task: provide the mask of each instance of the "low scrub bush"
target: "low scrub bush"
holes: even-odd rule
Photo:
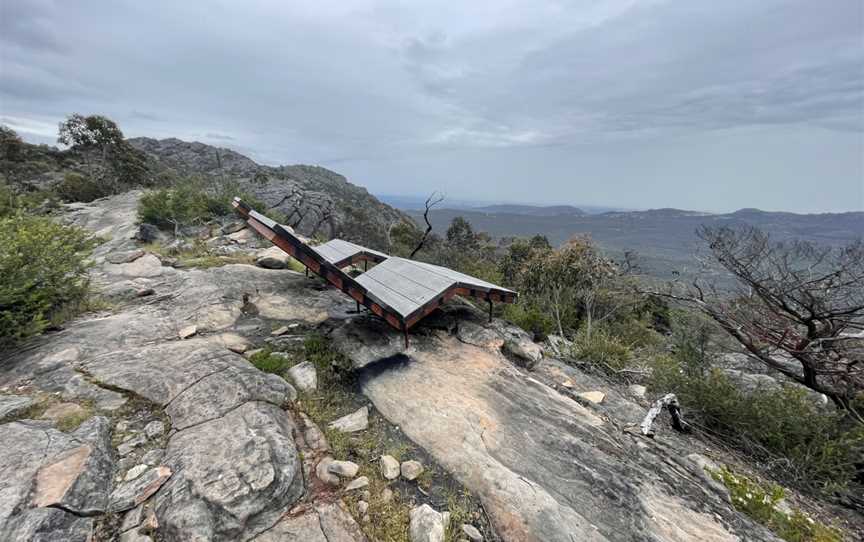
[[[0,349],[12,346],[21,340],[41,332],[49,326],[59,324],[61,319],[73,313],[69,307],[84,307],[89,294],[88,271],[89,263],[87,259],[96,243],[88,233],[78,228],[60,225],[45,217],[16,215],[0,219]]]
[[[776,476],[800,487],[829,490],[845,487],[856,477],[856,464],[864,453],[864,427],[851,421],[841,413],[817,403],[805,389],[792,385],[744,392],[721,371],[711,366],[710,356],[692,343],[677,347],[671,355],[658,356],[653,359],[649,388],[656,393],[675,393],[689,418],[703,428],[772,465]]]
[[[503,313],[503,317],[507,320],[532,334],[537,338],[544,338],[555,331],[555,323],[552,317],[540,308],[526,303],[506,304]]]
[[[595,365],[604,370],[614,372],[629,368],[634,360],[633,352],[630,347],[615,336],[599,328],[589,335],[581,331],[575,338],[573,349],[573,355],[576,359],[585,361]]]
[[[781,538],[789,542],[843,542],[839,531],[812,519],[797,509],[788,514],[782,512],[776,507],[786,494],[781,487],[774,485],[767,488],[745,476],[737,475],[724,467],[716,471],[709,471],[710,475],[729,489],[732,503],[736,509],[769,528]]]
[[[50,191],[45,190],[27,191],[16,190],[4,182],[0,175],[0,218],[10,217],[21,212],[25,212],[33,214],[43,214],[52,210],[58,206],[57,195]]]
[[[53,190],[63,201],[70,202],[89,202],[102,197],[109,195],[110,193],[106,186],[90,178],[77,173],[67,173],[62,181],[54,185]]]
[[[231,215],[235,212],[231,203],[234,197],[240,197],[255,209],[266,213],[277,222],[285,218],[281,214],[268,211],[266,205],[241,189],[235,183],[224,183],[217,186],[208,186],[203,180],[189,179],[178,183],[174,186],[149,191],[140,198],[138,208],[139,219],[144,222],[153,224],[163,229],[177,231],[183,226],[205,223],[219,217]]]

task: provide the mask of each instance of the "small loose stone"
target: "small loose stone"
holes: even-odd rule
[[[367,476],[363,476],[357,478],[351,482],[345,487],[346,491],[351,491],[364,488],[369,485],[369,480]]]

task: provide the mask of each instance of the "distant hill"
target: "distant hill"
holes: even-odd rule
[[[685,273],[695,267],[694,255],[701,245],[694,232],[701,225],[727,225],[750,224],[766,230],[779,240],[804,239],[830,245],[841,245],[864,235],[864,212],[816,214],[801,214],[744,209],[729,214],[715,214],[675,209],[659,209],[643,211],[619,211],[596,214],[545,214],[541,212],[493,212],[477,209],[434,209],[432,219],[435,231],[442,234],[454,217],[461,216],[470,221],[475,229],[486,232],[495,238],[530,236],[538,233],[547,236],[553,245],[558,245],[575,235],[588,234],[613,256],[619,256],[626,251],[634,251],[642,257],[645,270],[651,275],[668,278],[673,271]],[[422,214],[416,211],[407,211],[416,220],[422,220]],[[519,210],[526,206],[514,205],[508,207]]]
[[[582,216],[586,214],[582,209],[569,205],[547,206],[540,206],[509,204],[498,204],[479,207],[472,210],[479,212],[514,214],[533,216],[551,217],[560,216]]]
[[[158,140],[144,137],[128,139],[133,147],[143,152],[150,158],[152,167],[184,176],[201,175],[213,177],[226,176],[239,182],[243,188],[252,193],[270,207],[289,215],[295,212],[295,220],[302,216],[297,226],[298,230],[308,235],[340,236],[363,241],[384,249],[387,226],[408,217],[400,211],[380,201],[364,188],[350,183],[344,176],[322,167],[308,165],[264,166],[231,149],[220,148],[198,142],[187,142],[174,138]]]

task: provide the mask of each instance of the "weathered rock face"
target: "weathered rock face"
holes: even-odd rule
[[[302,470],[292,434],[294,426],[285,413],[272,404],[257,401],[244,403],[224,416],[181,431],[171,438],[163,463],[176,472],[155,497],[157,515],[160,519],[160,529],[168,538],[178,540],[233,540],[250,537],[269,528],[303,492]]]
[[[382,230],[391,224],[407,218],[403,213],[381,202],[361,187],[349,183],[345,177],[322,167],[301,165],[271,167],[259,165],[247,157],[229,149],[222,149],[196,142],[187,142],[172,138],[160,140],[148,138],[133,138],[128,141],[135,148],[145,152],[151,158],[150,165],[153,170],[170,169],[182,176],[197,175],[219,177],[227,174],[238,180],[245,191],[254,195],[266,205],[288,215],[292,225],[296,224],[299,232],[309,235],[320,233],[331,235],[349,223],[351,218],[346,209],[367,209],[368,220]]]
[[[110,239],[94,252],[93,280],[99,288],[119,291],[148,288],[155,293],[145,300],[122,294],[116,299],[130,303],[122,311],[70,322],[63,331],[39,338],[30,348],[6,359],[0,364],[0,388],[23,389],[28,393],[57,394],[62,401],[91,401],[96,411],[116,411],[131,403],[145,403],[165,416],[130,433],[112,450],[108,420],[97,416],[69,435],[52,428],[49,422],[13,422],[0,424],[0,540],[89,540],[96,517],[108,511],[126,510],[146,501],[160,540],[244,540],[273,527],[304,493],[303,475],[294,438],[295,425],[284,407],[297,396],[290,384],[274,375],[260,372],[236,352],[249,330],[269,328],[271,320],[311,325],[346,314],[354,305],[333,292],[306,288],[305,278],[292,272],[276,272],[243,265],[205,270],[173,271],[148,254],[132,259],[136,196],[133,192],[92,205],[77,204],[67,219]],[[8,419],[25,411],[32,399],[3,396],[3,414]],[[197,334],[179,341],[178,330],[195,325]],[[132,528],[122,534],[124,541],[147,538]],[[125,434],[130,425],[124,421],[119,432]],[[113,458],[125,455],[114,468]]]
[[[675,469],[668,462],[677,460],[660,443],[622,433],[604,417],[612,413],[635,414],[633,420],[640,420],[641,407],[609,392],[603,404],[586,406],[550,387],[541,363],[534,378],[503,357],[497,340],[477,341],[484,349],[443,331],[430,334],[414,333],[411,351],[370,365],[376,349],[385,357],[390,354],[385,340],[363,345],[352,342],[373,333],[355,330],[344,330],[333,335],[346,341],[341,351],[358,353],[356,364],[367,367],[361,371],[361,388],[382,414],[399,427],[461,481],[479,495],[503,540],[527,541],[618,540],[774,540],[770,534],[735,513],[724,498],[692,471],[690,462]],[[345,327],[366,325],[360,317]],[[490,336],[473,328],[471,337]],[[569,378],[578,379],[578,373],[570,373]]]
[[[0,440],[3,444],[0,454],[0,478],[3,482],[0,492],[0,540],[51,540],[55,534],[58,540],[87,540],[91,530],[93,519],[80,516],[91,516],[105,511],[108,503],[113,465],[110,443],[110,425],[105,417],[93,417],[69,435],[58,431],[45,422],[13,422],[0,425]]]

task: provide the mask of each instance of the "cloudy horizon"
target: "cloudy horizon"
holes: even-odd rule
[[[819,3],[802,0],[744,0],[728,4],[698,0],[553,0],[486,2],[419,2],[409,6],[387,1],[351,0],[330,5],[319,2],[72,2],[0,0],[0,120],[31,142],[54,143],[58,122],[73,112],[104,114],[117,121],[127,136],[174,137],[232,148],[263,164],[314,163],[334,170],[376,194],[419,195],[437,190],[461,200],[612,206],[629,208],[670,207],[728,212],[745,207],[801,212],[864,211],[864,3],[854,0]]]

